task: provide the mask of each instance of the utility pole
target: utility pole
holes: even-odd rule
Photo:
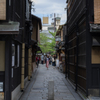
[[[54,32],[56,32],[56,13],[50,14],[50,18],[52,18],[52,20],[54,20],[53,24],[54,23]],[[57,15],[57,18],[59,15]],[[53,18],[52,18],[53,17]]]
[[[54,32],[56,32],[56,14],[54,12]]]
[[[56,14],[54,12],[54,32],[56,32]]]

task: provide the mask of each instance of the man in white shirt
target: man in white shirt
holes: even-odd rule
[[[41,60],[41,64],[43,64],[44,59],[44,55],[42,53]]]

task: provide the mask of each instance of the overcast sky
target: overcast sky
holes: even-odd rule
[[[58,15],[60,18],[61,16],[61,24],[64,24],[66,21],[66,11],[63,9],[66,8],[66,0],[31,0],[34,1],[35,4],[34,9],[35,7],[35,12],[32,11],[32,15],[33,14],[41,18],[41,20],[43,16],[46,17],[48,16],[49,18],[49,24],[51,24],[52,18],[50,18],[51,13],[53,15],[55,12],[57,16]]]

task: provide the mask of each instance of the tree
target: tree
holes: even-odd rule
[[[55,51],[55,43],[56,45],[55,38],[56,32],[54,32],[54,33],[49,31],[49,32],[52,36],[53,37],[49,37],[44,33],[40,33],[40,45],[38,42],[38,44],[40,47],[43,53],[47,53],[50,52],[54,53]]]

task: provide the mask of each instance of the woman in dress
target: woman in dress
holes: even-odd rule
[[[46,66],[48,70],[49,64],[49,56],[47,56],[46,61]]]

